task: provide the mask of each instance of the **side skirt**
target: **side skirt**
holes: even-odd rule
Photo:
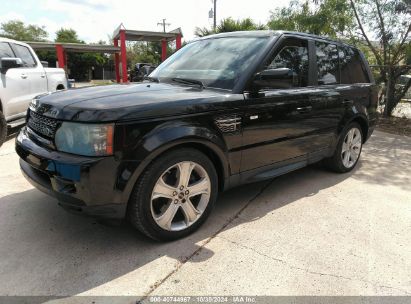
[[[324,148],[324,149],[302,156],[290,159],[276,163],[272,165],[266,166],[243,172],[242,173],[233,175],[226,181],[224,191],[237,186],[245,184],[252,183],[265,180],[274,178],[293,171],[300,169],[309,165],[320,161],[331,154],[331,148]]]

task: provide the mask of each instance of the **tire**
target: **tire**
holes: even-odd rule
[[[5,142],[7,133],[7,124],[4,116],[2,112],[0,110],[0,148],[4,142]]]
[[[354,122],[348,124],[341,134],[340,138],[333,156],[325,160],[326,165],[332,170],[339,173],[345,173],[350,171],[354,169],[360,158],[362,149],[363,141],[363,135],[361,127],[358,123]],[[350,144],[349,138],[353,133],[353,139]],[[345,149],[348,148],[348,150],[344,151]]]
[[[195,149],[183,148],[184,149],[173,150],[161,156],[150,164],[136,183],[129,200],[127,214],[128,219],[135,228],[150,238],[160,241],[172,241],[187,236],[199,228],[209,215],[217,198],[218,190],[218,179],[215,167],[207,156]],[[180,175],[180,172],[191,172],[190,174]],[[189,180],[183,177],[189,175]]]

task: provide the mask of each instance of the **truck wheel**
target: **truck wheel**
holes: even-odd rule
[[[334,171],[339,173],[343,173],[351,171],[356,165],[360,157],[362,149],[363,139],[362,129],[358,123],[352,122],[346,127],[342,133],[333,156],[330,158],[325,160],[327,166]]]
[[[0,148],[4,142],[6,138],[7,132],[7,124],[4,116],[2,112],[0,110]]]
[[[135,185],[128,204],[128,218],[133,226],[150,238],[162,241],[169,241],[181,238],[188,235],[198,229],[208,216],[216,200],[218,191],[218,180],[216,171],[210,159],[202,153],[194,149],[185,148],[169,152],[153,162],[145,171]]]

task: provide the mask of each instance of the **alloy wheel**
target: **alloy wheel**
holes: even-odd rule
[[[169,168],[163,173],[157,181],[153,189],[151,197],[151,213],[158,226],[165,230],[172,231],[180,231],[189,227],[193,224],[201,217],[209,202],[211,191],[211,184],[210,179],[205,169],[200,165],[191,161],[180,162]]]
[[[354,166],[358,159],[361,151],[362,143],[362,137],[361,133],[359,129],[354,127],[349,130],[344,139],[342,146],[342,150],[341,154],[342,160],[343,165],[347,168],[350,168]]]

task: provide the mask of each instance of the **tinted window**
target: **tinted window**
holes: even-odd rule
[[[340,47],[339,50],[340,61],[341,77],[341,84],[362,83],[368,83],[369,81],[368,75],[365,69],[365,67],[358,51],[349,47]]]
[[[265,69],[274,69],[287,68],[291,70],[290,73],[291,82],[288,78],[284,81],[278,80],[269,81],[271,82],[266,85],[270,88],[278,88],[299,87],[303,87],[307,86],[308,82],[308,50],[306,46],[285,46],[275,57],[273,61]]]
[[[318,70],[318,84],[323,85],[339,83],[339,64],[338,51],[336,45],[325,43],[320,42],[316,42],[316,50]]]
[[[238,37],[228,37],[226,38],[220,38],[199,40],[188,44],[165,61],[149,76],[154,77],[158,77],[160,81],[170,82],[174,78],[181,78],[198,80],[204,83],[206,86],[227,89],[232,89],[236,83],[239,77],[243,76],[244,71],[252,65],[258,56],[263,50],[268,41],[268,37],[246,37],[242,38]]]
[[[23,61],[23,65],[26,67],[35,67],[36,65],[36,63],[33,56],[30,51],[27,47],[15,44],[14,43],[14,47],[17,52],[18,57]]]
[[[0,42],[0,58],[7,57],[15,57],[15,56],[9,44],[5,42]]]

